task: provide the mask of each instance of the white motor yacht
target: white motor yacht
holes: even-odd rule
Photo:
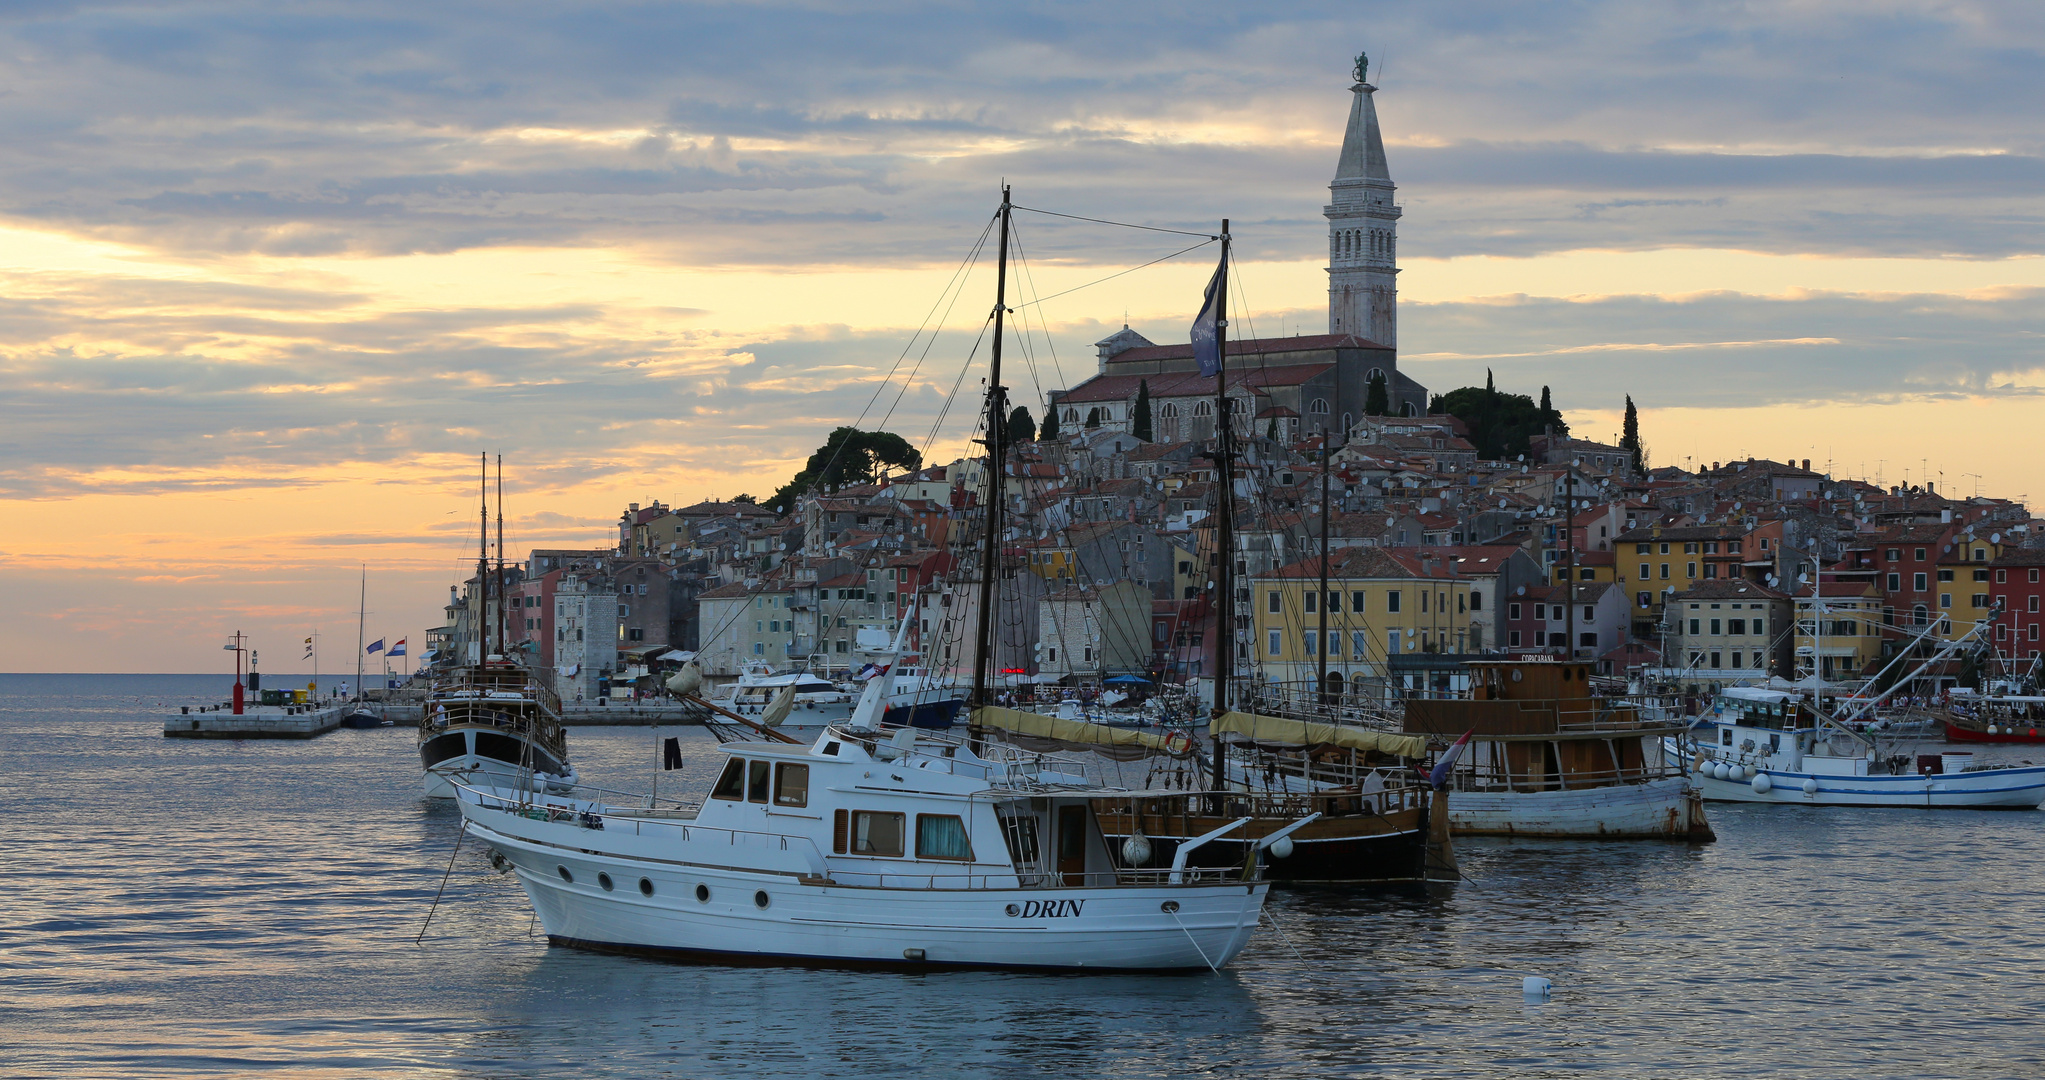
[[[460,786],[465,825],[523,885],[551,942],[594,949],[735,962],[786,962],[857,966],[984,967],[1083,970],[1219,969],[1240,953],[1258,922],[1268,886],[1253,869],[1189,869],[1187,859],[1200,844],[1181,845],[1170,868],[1120,869],[1092,809],[1100,788],[1060,786],[1030,756],[996,744],[978,754],[966,741],[903,727],[887,738],[833,727],[812,744],[732,743],[719,748],[729,757],[709,798],[699,806],[654,806],[651,801],[580,789],[571,797]]]

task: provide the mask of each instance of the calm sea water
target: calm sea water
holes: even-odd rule
[[[1237,965],[1217,976],[908,975],[692,966],[577,953],[535,939],[524,895],[464,845],[423,944],[414,944],[456,842],[454,807],[422,800],[409,730],[341,731],[310,742],[163,740],[158,707],[218,700],[221,677],[0,675],[0,802],[11,824],[0,925],[0,1073],[10,1077],[154,1077],[186,1075],[1048,1077],[1264,1076],[2045,1077],[2045,814],[1711,807],[1717,845],[1465,841],[1461,855],[1471,880],[1441,900],[1298,891],[1273,895],[1285,938],[1265,929]],[[656,778],[655,732],[577,727],[569,736],[577,765],[591,782],[639,788]],[[716,770],[711,740],[688,731],[682,786],[700,790]],[[1519,992],[1526,973],[1553,979],[1553,1001],[1529,1006]]]

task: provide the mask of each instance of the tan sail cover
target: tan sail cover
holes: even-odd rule
[[[1209,725],[1212,735],[1233,734],[1258,742],[1298,745],[1330,745],[1416,759],[1426,756],[1426,737],[1231,711]]]
[[[1031,737],[1087,746],[1138,748],[1158,753],[1174,753],[1167,745],[1167,737],[1138,731],[993,706],[972,709],[972,724]]]

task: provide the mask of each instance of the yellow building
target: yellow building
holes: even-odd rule
[[[1426,555],[1424,548],[1396,554],[1377,546],[1336,549],[1331,555],[1326,596],[1320,591],[1321,559],[1315,556],[1251,578],[1248,585],[1254,611],[1246,658],[1254,661],[1264,683],[1305,688],[1315,684],[1325,649],[1330,689],[1339,678],[1359,692],[1368,680],[1388,677],[1390,655],[1466,651],[1474,639],[1473,614],[1481,610],[1489,583],[1459,578],[1451,558]],[[1320,639],[1322,605],[1326,604],[1327,639]]]
[[[1872,674],[1880,668],[1882,651],[1883,597],[1874,584],[1825,581],[1816,597],[1808,586],[1795,597],[1797,616],[1795,643],[1795,658],[1798,678],[1816,674],[1827,681],[1856,680]]]
[[[1967,635],[1989,616],[1992,573],[1988,564],[2002,555],[2002,545],[1996,540],[1967,534],[1955,539],[1950,550],[1943,553],[1937,563],[1935,588],[1940,636],[1950,639]]]

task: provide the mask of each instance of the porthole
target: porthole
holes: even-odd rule
[[[601,889],[607,892],[613,891],[614,885],[613,881],[607,872],[600,872],[597,877],[597,881]]]
[[[697,884],[695,891],[695,895],[699,902],[708,902],[710,898],[711,892],[707,885],[703,884]]]
[[[638,884],[638,888],[642,895],[646,897],[652,897],[654,894],[654,887],[650,879],[644,878],[640,878]]]
[[[570,870],[563,865],[557,865],[557,872],[560,878],[565,882],[570,884],[574,884],[574,878]]]
[[[770,900],[769,894],[763,890],[758,890],[754,895],[754,902],[756,906],[761,909],[769,908]]]

